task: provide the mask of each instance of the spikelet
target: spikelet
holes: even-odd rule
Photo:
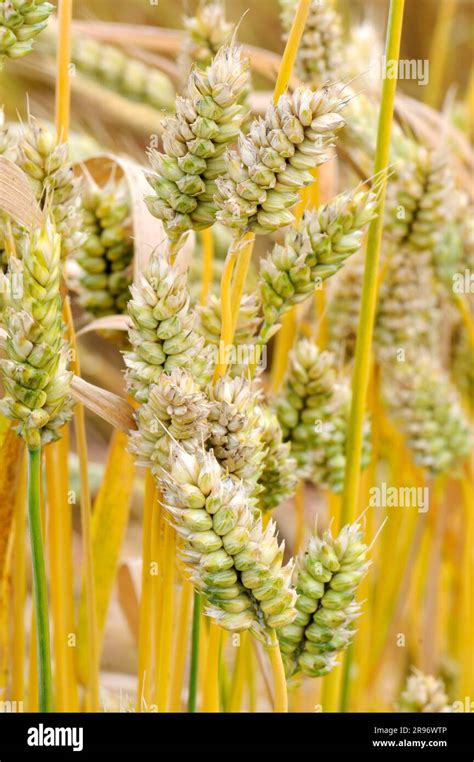
[[[136,415],[138,430],[130,433],[130,450],[138,455],[137,464],[151,468],[154,474],[159,474],[161,469],[169,467],[170,441],[178,442],[188,452],[195,452],[199,449],[209,433],[208,419],[210,407],[209,402],[188,371],[176,367],[170,374],[162,372],[156,384],[151,385],[147,403],[141,405]]]
[[[396,179],[389,184],[387,194],[385,233],[396,245],[420,251],[432,250],[439,241],[449,217],[450,204],[453,188],[453,182],[449,171],[446,152],[430,152],[422,147],[417,147],[414,158],[404,162],[398,171]]]
[[[283,545],[279,545],[275,535],[275,527],[272,521],[264,531],[260,519],[255,520],[248,506],[248,498],[244,487],[226,476],[212,453],[189,454],[175,447],[172,452],[172,464],[169,472],[163,472],[161,482],[166,508],[171,514],[176,527],[184,539],[183,561],[192,581],[207,599],[206,613],[226,629],[238,631],[248,629],[257,637],[265,639],[268,629],[280,626],[280,622],[291,622],[295,615],[294,603],[296,595],[290,584],[293,565],[282,566]]]
[[[2,67],[5,57],[14,59],[26,56],[33,48],[34,38],[47,26],[49,17],[54,10],[54,5],[40,0],[6,0],[0,3],[0,68]]]
[[[312,0],[296,60],[296,72],[300,79],[313,87],[317,87],[339,78],[343,61],[342,42],[342,28],[339,14],[326,3],[316,0]],[[298,0],[280,0],[282,25],[286,33],[290,31],[298,4]]]
[[[336,357],[339,365],[346,365],[354,356],[362,292],[362,283],[365,263],[362,256],[356,255],[351,260],[334,278],[333,287],[329,289],[329,296],[327,314],[328,338],[328,348]]]
[[[174,86],[169,77],[158,69],[128,55],[121,49],[91,38],[81,36],[73,38],[72,51],[72,61],[81,72],[115,90],[129,98],[142,103],[146,103],[158,109],[171,110],[174,104],[175,94]]]
[[[276,105],[269,105],[265,117],[253,120],[247,136],[240,134],[237,151],[228,151],[226,159],[227,175],[217,179],[218,192],[216,198],[220,210],[217,217],[222,223],[239,231],[247,230],[265,234],[294,223],[294,216],[290,210],[299,200],[298,190],[314,182],[311,170],[328,160],[328,152],[337,133],[345,123],[340,113],[346,103],[336,88],[324,88],[315,92],[305,87],[299,87],[291,94],[283,94]]]
[[[249,364],[253,361],[255,354],[255,341],[261,321],[259,316],[260,304],[257,294],[244,294],[240,305],[237,323],[232,347],[227,349],[229,362],[228,373],[231,377],[247,377]],[[221,322],[221,301],[218,297],[211,295],[206,305],[198,308],[199,320],[199,331],[208,344],[220,350]]]
[[[442,680],[434,677],[430,675],[426,675],[414,667],[412,672],[408,677],[405,689],[401,695],[399,706],[399,710],[403,712],[438,713],[447,713],[453,711],[448,704],[448,698],[445,692],[445,687]]]
[[[387,405],[389,412],[406,438],[408,447],[412,450],[414,461],[433,475],[445,472],[460,465],[469,453],[473,440],[473,434],[454,388],[442,369],[426,354],[417,346],[405,362],[391,362],[384,365],[382,377],[382,393]]]
[[[249,62],[241,57],[241,49],[237,47],[222,47],[212,63],[204,72],[196,68],[191,71],[185,96],[176,99],[176,116],[166,119],[164,126],[163,143],[164,153],[150,150],[150,160],[153,172],[148,175],[148,181],[156,194],[145,199],[151,213],[163,221],[168,236],[176,241],[182,233],[192,228],[198,230],[208,228],[215,222],[217,209],[214,199],[217,178],[228,170],[224,153],[227,144],[236,138],[247,112],[246,108],[238,103],[247,86]]]
[[[72,400],[70,394],[71,373],[67,369],[67,347],[62,337],[63,327],[61,313],[60,284],[61,275],[60,260],[60,237],[55,233],[53,224],[49,222],[25,238],[22,262],[12,257],[9,266],[9,273],[22,275],[23,293],[21,297],[13,293],[8,297],[2,318],[6,334],[2,347],[6,357],[0,361],[5,395],[0,404],[0,412],[15,422],[17,429],[30,448],[35,449],[57,438],[59,430],[72,415]]]
[[[205,69],[209,66],[221,47],[230,43],[234,26],[226,20],[224,4],[218,0],[201,0],[193,16],[189,16],[184,19],[185,37],[182,53],[179,60],[181,70],[184,78],[188,77],[191,66],[195,64],[201,69]]]
[[[314,212],[306,211],[298,228],[290,228],[286,234],[283,246],[276,244],[270,255],[260,263],[260,286],[266,325],[263,332],[279,320],[282,314],[296,304],[306,299],[314,293],[316,287],[339,270],[347,259],[360,249],[364,228],[373,219],[376,205],[376,196],[372,193],[358,189],[354,192],[341,194],[331,201]]]
[[[295,577],[297,596],[296,606],[297,615],[293,623],[278,630],[278,636],[288,677],[300,671],[311,677],[319,677],[330,672],[337,663],[337,654],[346,649],[352,640],[355,631],[354,622],[360,612],[360,606],[355,599],[358,586],[371,563],[366,561],[367,550],[359,524],[346,524],[335,539],[329,529],[320,538],[316,532],[311,537],[304,555],[298,561]]]
[[[321,417],[317,431],[317,438],[313,445],[314,449],[309,454],[309,465],[306,477],[314,483],[325,487],[335,494],[339,494],[343,492],[346,467],[347,430],[351,401],[351,393],[348,380],[334,385],[331,398],[323,407],[321,411]],[[370,462],[372,449],[370,420],[366,417],[363,423],[361,462],[361,470],[365,469]]]
[[[123,353],[127,368],[126,377],[128,390],[138,402],[147,402],[150,385],[156,383],[164,370],[169,373],[176,367],[188,369],[198,383],[206,383],[210,374],[210,353],[204,350],[204,340],[196,331],[196,314],[190,311],[190,300],[186,282],[186,272],[178,261],[171,265],[169,255],[155,250],[152,254],[146,271],[140,275],[138,282],[131,287],[132,297],[128,303],[128,310],[132,323],[129,333],[132,351]]]
[[[295,492],[298,479],[296,462],[291,455],[291,443],[283,441],[283,433],[276,414],[266,406],[262,406],[263,427],[261,438],[265,451],[265,457],[263,463],[263,469],[259,477],[258,486],[259,484],[258,505],[262,511],[268,511],[279,505],[282,501],[291,497]]]
[[[250,493],[254,490],[263,466],[264,448],[263,450],[261,410],[254,385],[247,379],[224,376],[208,388],[211,407],[209,415],[210,433],[207,445],[213,449],[215,456],[222,466],[232,477],[243,481]]]
[[[20,139],[18,164],[29,177],[37,199],[42,207],[48,205],[58,232],[61,236],[61,256],[63,260],[75,251],[81,244],[83,237],[81,230],[82,226],[82,218],[79,193],[81,183],[80,179],[75,177],[72,167],[68,159],[68,144],[58,142],[56,136],[44,125],[40,124],[31,117]]]
[[[298,342],[291,353],[288,371],[281,393],[276,402],[276,412],[283,431],[284,440],[291,442],[291,453],[296,458],[299,469],[306,471],[310,462],[310,451],[315,447],[318,440],[317,425],[321,423],[322,412],[331,398],[336,380],[336,374],[332,355],[328,351],[320,352],[314,342],[304,339]]]
[[[303,339],[297,343],[291,355],[289,368],[281,394],[276,403],[276,412],[282,428],[285,440],[291,442],[291,453],[296,459],[300,475],[337,493],[342,491],[346,461],[346,437],[351,395],[348,380],[337,378],[334,356],[329,351],[321,352],[313,342]],[[369,421],[364,421],[363,450],[361,467],[365,468],[370,459],[371,445]]]
[[[435,348],[439,337],[438,331],[440,318],[439,303],[433,272],[431,251],[416,251],[406,246],[399,249],[388,259],[385,277],[381,285],[374,340],[379,357],[386,359],[394,358],[400,349],[407,350],[417,345]]]
[[[81,269],[78,282],[81,303],[85,310],[95,317],[124,313],[130,296],[129,288],[132,281],[133,244],[131,236],[130,200],[125,180],[118,181],[112,176],[104,187],[98,187],[91,178],[84,186],[82,198],[84,241],[74,256]]]

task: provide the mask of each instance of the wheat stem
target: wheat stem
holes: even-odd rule
[[[177,630],[177,639],[176,644],[170,704],[170,711],[175,712],[181,711],[183,685],[186,663],[186,647],[188,639],[193,588],[192,584],[187,580],[183,580],[181,592],[180,609]]]
[[[48,534],[51,577],[50,585],[51,595],[51,608],[53,627],[53,649],[55,660],[56,705],[58,711],[77,711],[78,699],[73,657],[73,651],[68,642],[69,635],[74,631],[73,616],[72,545],[71,507],[68,501],[68,429],[66,425],[61,433],[61,438],[45,448],[45,463],[48,505]]]
[[[296,57],[310,9],[311,4],[311,0],[300,0],[294,18],[283,55],[276,82],[274,92],[274,103],[286,91],[296,58]]]
[[[71,25],[73,0],[60,0],[58,6],[58,19],[59,23],[58,36],[57,67],[56,92],[56,130],[59,142],[64,142],[68,139],[70,116],[70,75],[69,70],[71,55]]]
[[[425,98],[425,102],[434,108],[438,107],[441,101],[443,81],[447,59],[450,47],[450,40],[453,23],[456,13],[457,0],[441,0],[437,15],[435,28],[431,43],[429,58],[430,72],[429,83],[426,89]]]
[[[201,619],[202,597],[195,589],[194,593],[193,614],[192,626],[191,649],[191,659],[189,679],[188,712],[196,712],[197,706],[198,683],[199,663],[199,649],[200,635]]]
[[[161,614],[159,626],[161,631],[158,672],[159,678],[157,689],[157,706],[159,713],[168,709],[171,671],[171,662],[173,631],[173,610],[174,574],[175,542],[175,531],[169,522],[165,522],[162,554],[164,570],[163,569],[162,585],[163,583]]]
[[[232,677],[232,683],[228,711],[234,713],[240,712],[242,702],[246,665],[246,650],[248,646],[248,638],[247,633],[240,634],[240,644],[236,655]]]
[[[274,712],[288,712],[288,699],[285,673],[278,640],[275,632],[273,629],[270,633],[270,644],[266,646],[267,654],[268,652],[272,672],[274,688]]]
[[[44,550],[41,522],[40,492],[41,486],[41,448],[35,449],[28,448],[28,508],[32,563],[34,600],[36,616],[36,623],[38,658],[39,711],[44,712],[51,712],[53,708],[53,694],[48,610],[48,596]]]
[[[205,305],[206,303],[213,276],[214,250],[214,242],[212,228],[210,227],[203,230],[201,234],[203,246],[203,269],[200,298],[200,304]]]
[[[378,214],[370,223],[368,233],[361,305],[352,384],[352,400],[347,435],[347,460],[342,507],[342,523],[352,522],[355,518],[358,497],[365,405],[370,373],[371,349],[377,298],[377,285],[385,203],[386,177],[379,191],[377,210]],[[385,77],[383,81],[375,157],[374,174],[379,175],[388,169],[391,133],[397,79]],[[393,61],[398,61],[403,20],[404,0],[391,0],[387,32],[386,51],[386,59],[393,66]]]
[[[226,357],[227,349],[231,345],[233,336],[232,291],[232,277],[238,253],[238,241],[234,240],[227,254],[226,260],[222,276],[221,283],[222,321],[218,361],[214,373],[213,381],[216,382],[220,377],[224,375],[227,367]]]
[[[463,623],[461,627],[461,640],[460,662],[463,666],[459,696],[470,696],[474,687],[474,668],[472,662],[472,635],[474,624],[473,583],[474,557],[474,499],[472,462],[466,464],[464,473],[461,481],[461,485],[465,515],[464,528],[464,543],[462,565],[463,569],[462,578],[462,599]]]
[[[17,701],[23,701],[24,697],[25,632],[25,614],[24,610],[26,595],[26,546],[25,542],[26,524],[26,484],[27,480],[26,465],[26,459],[22,456],[22,463],[19,477],[18,490],[15,501],[14,528],[13,606],[12,669],[12,700]]]
[[[293,307],[285,313],[282,320],[282,324],[275,349],[275,356],[273,360],[271,372],[271,389],[274,394],[278,392],[283,382],[288,363],[289,354],[292,348],[297,328],[297,307]]]
[[[207,645],[207,652],[205,670],[205,675],[202,710],[205,712],[219,712],[219,672],[220,650],[222,630],[218,625],[211,621],[209,627],[209,635]]]
[[[137,712],[141,712],[149,704],[150,698],[150,683],[152,667],[151,662],[151,650],[153,611],[153,606],[151,566],[151,550],[152,524],[156,492],[155,481],[151,471],[147,470],[145,477],[145,486],[144,509],[142,543],[142,580],[139,617],[138,668]]]

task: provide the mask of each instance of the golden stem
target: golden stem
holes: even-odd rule
[[[175,543],[175,530],[165,518],[164,523],[162,561],[164,567],[162,579],[163,586],[161,603],[160,634],[160,647],[158,669],[159,678],[157,688],[157,708],[160,713],[168,710],[171,672],[171,661],[173,634],[173,610]]]
[[[311,5],[311,0],[300,0],[295,15],[280,65],[277,79],[274,90],[274,102],[276,103],[280,97],[287,89],[304,29]]]
[[[456,10],[457,0],[441,0],[435,26],[434,32],[432,37],[429,58],[429,83],[426,89],[425,96],[425,102],[434,108],[438,108],[441,102],[442,90],[445,69],[450,47],[450,40],[452,28]]]
[[[289,354],[292,348],[297,328],[297,308],[293,307],[284,314],[281,327],[275,347],[275,355],[273,359],[271,373],[271,389],[274,394],[279,391],[283,382],[288,363]]]
[[[214,242],[212,228],[208,228],[202,231],[203,255],[203,271],[200,298],[200,304],[205,305],[212,282],[213,276],[214,250]]]
[[[205,678],[203,692],[202,711],[212,713],[219,712],[220,705],[219,696],[219,673],[220,647],[222,630],[217,624],[211,621],[209,625],[209,635],[207,643],[207,653],[205,669]]]
[[[153,581],[151,570],[152,525],[156,493],[155,488],[155,481],[151,471],[147,470],[145,477],[144,515],[143,519],[141,596],[139,614],[138,663],[138,677],[137,712],[141,712],[150,702],[151,675],[152,669],[152,639],[153,605],[154,601],[152,593],[153,587]]]
[[[240,636],[240,644],[236,655],[233,673],[232,676],[232,684],[228,711],[231,712],[236,713],[241,711],[246,665],[246,650],[248,646],[248,635],[244,631]]]
[[[56,95],[56,129],[59,141],[64,143],[68,139],[70,116],[70,71],[69,71],[71,55],[71,25],[73,0],[59,0],[58,7],[58,39],[57,62]]]
[[[193,584],[187,580],[183,580],[181,595],[180,609],[177,630],[177,637],[174,661],[173,679],[171,688],[170,711],[177,712],[181,711],[182,701],[182,694],[186,664],[186,646],[189,636],[191,610],[191,606],[193,597]]]
[[[305,520],[304,497],[304,481],[300,481],[296,489],[294,498],[295,512],[295,534],[293,554],[295,556],[297,555],[303,546],[305,535]]]
[[[23,453],[17,493],[15,497],[14,520],[14,543],[13,552],[14,556],[13,575],[13,621],[12,644],[12,701],[24,701],[24,686],[25,644],[26,643],[25,624],[26,576],[26,546],[25,542],[26,530],[26,457]]]
[[[218,361],[214,373],[213,381],[216,382],[221,376],[225,374],[227,367],[227,352],[232,343],[233,335],[232,294],[231,288],[232,282],[232,278],[237,256],[237,249],[238,241],[234,241],[228,251],[221,280],[221,292],[222,314],[221,335],[220,339]]]
[[[73,608],[72,539],[72,525],[71,506],[68,501],[68,452],[69,446],[68,427],[64,426],[61,432],[61,438],[45,448],[45,464],[48,504],[48,529],[51,607],[53,627],[53,650],[55,662],[55,671],[56,707],[58,711],[78,711],[78,699],[73,650],[69,642],[70,635],[74,633]]]
[[[266,648],[269,658],[272,672],[274,688],[274,712],[288,712],[288,700],[286,678],[278,640],[274,631],[271,631],[271,642]]]

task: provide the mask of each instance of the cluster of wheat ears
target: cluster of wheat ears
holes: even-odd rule
[[[137,711],[255,711],[358,710],[451,711],[454,702],[474,691],[472,655],[474,536],[472,457],[473,318],[469,274],[474,268],[474,234],[469,182],[474,161],[459,103],[438,113],[439,82],[432,83],[429,106],[397,92],[397,79],[365,80],[368,64],[381,45],[377,31],[367,25],[345,32],[334,2],[281,0],[282,57],[241,45],[220,1],[201,2],[182,33],[111,25],[71,24],[72,0],[60,0],[56,19],[51,4],[37,0],[0,1],[0,54],[6,71],[30,79],[52,71],[56,97],[56,129],[32,115],[18,126],[4,119],[0,132],[0,472],[0,696],[34,711],[101,711],[102,646],[132,495],[141,484],[142,551],[136,610],[137,668],[135,698]],[[120,110],[153,126],[146,167],[130,156],[86,149],[69,129],[70,88],[116,114]],[[120,348],[124,372],[121,396],[83,379],[76,335],[79,319],[82,333],[97,332]],[[114,427],[95,500],[87,445],[85,409]],[[399,59],[404,1],[390,0],[385,47],[387,61]],[[373,501],[382,485],[414,498],[411,505]],[[441,11],[437,55],[449,45],[450,14]],[[77,450],[80,514],[76,518],[70,449]],[[252,87],[252,70],[274,82],[273,93]],[[81,567],[73,562],[73,520],[80,527]]]

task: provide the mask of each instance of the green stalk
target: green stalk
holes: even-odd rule
[[[352,379],[352,400],[348,426],[347,445],[347,463],[342,504],[341,525],[355,521],[359,488],[363,425],[370,370],[371,350],[377,299],[377,284],[384,216],[384,212],[392,125],[397,78],[396,74],[393,78],[386,76],[383,80],[381,104],[379,115],[374,171],[374,176],[383,176],[378,197],[377,216],[371,221],[368,231],[361,306],[356,345],[354,369]],[[391,0],[385,52],[389,73],[394,75],[399,66],[389,62],[398,62],[404,9],[404,0]]]
[[[189,681],[188,712],[196,713],[197,703],[198,679],[199,657],[199,647],[201,619],[202,597],[196,590],[194,594],[192,632],[191,655],[191,659]]]
[[[48,606],[48,595],[46,577],[46,571],[42,533],[40,498],[41,470],[41,449],[28,449],[28,504],[30,539],[31,545],[33,585],[36,622],[38,658],[39,708],[40,712],[51,712],[53,708],[53,696],[50,645]]]
[[[377,300],[377,285],[384,217],[384,212],[392,126],[404,8],[404,0],[391,0],[388,22],[385,51],[386,64],[393,79],[387,76],[383,79],[375,155],[374,174],[383,177],[378,198],[377,215],[370,223],[368,232],[360,315],[357,336],[352,384],[352,399],[348,425],[347,444],[347,461],[342,502],[341,525],[355,520],[358,503],[364,418],[371,363],[371,351]],[[352,648],[345,658],[341,700],[341,712],[348,707]]]

